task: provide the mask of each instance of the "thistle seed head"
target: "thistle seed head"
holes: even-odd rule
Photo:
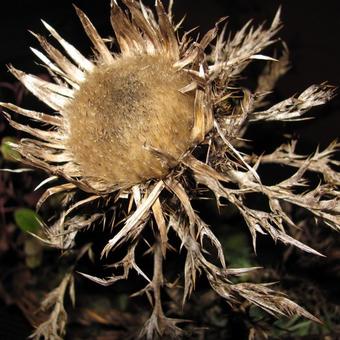
[[[172,0],[167,12],[160,0],[155,0],[155,12],[136,0],[122,0],[126,11],[115,1],[111,1],[111,22],[120,51],[118,55],[112,53],[87,16],[79,8],[75,9],[93,46],[96,57],[88,59],[48,24],[44,22],[45,27],[62,48],[63,53],[40,35],[35,34],[44,51],[31,49],[47,67],[55,82],[46,81],[10,66],[9,70],[30,91],[52,109],[53,114],[25,109],[10,103],[1,103],[5,116],[13,127],[32,136],[11,144],[25,163],[47,171],[52,176],[41,182],[40,187],[61,176],[66,182],[48,188],[37,203],[38,210],[51,195],[62,194],[61,211],[49,220],[52,225],[44,228],[44,243],[66,250],[77,245],[76,236],[80,231],[96,225],[111,226],[112,236],[103,249],[103,257],[125,244],[125,257],[111,266],[122,271],[121,276],[116,271],[110,277],[100,278],[88,274],[84,276],[104,286],[128,278],[132,269],[148,282],[142,291],[147,294],[155,309],[140,335],[149,339],[179,334],[178,319],[167,318],[162,308],[160,289],[171,276],[163,274],[163,262],[168,248],[186,252],[183,278],[171,287],[183,286],[183,303],[190,297],[200,274],[204,274],[215,292],[237,308],[247,300],[270,313],[282,316],[300,315],[318,321],[313,315],[266,285],[232,281],[231,277],[253,271],[257,268],[228,268],[222,244],[192,205],[191,198],[207,198],[204,187],[216,197],[216,205],[220,207],[222,198],[239,211],[250,231],[255,250],[258,233],[270,235],[273,239],[317,255],[322,254],[285,232],[307,222],[290,218],[291,205],[304,209],[336,230],[340,230],[339,186],[340,177],[335,168],[339,164],[331,157],[340,147],[337,142],[309,157],[296,154],[294,142],[281,146],[271,154],[248,155],[244,133],[250,123],[262,121],[289,121],[300,118],[308,109],[326,103],[334,96],[334,89],[325,83],[311,86],[301,93],[267,108],[265,98],[273,89],[275,82],[288,70],[288,51],[277,62],[260,52],[276,41],[275,36],[281,26],[279,9],[268,29],[263,25],[255,29],[250,23],[225,40],[225,28],[220,28],[220,21],[200,39],[193,40],[187,32],[181,36],[171,14]],[[50,319],[37,328],[34,337],[49,339],[63,337],[66,324],[62,301],[55,290],[50,294],[59,297]],[[265,162],[298,168],[293,175],[272,185],[263,183],[256,169]],[[238,83],[245,69],[253,60],[267,61],[268,65],[260,76],[255,94]],[[153,278],[139,266],[136,249],[145,240],[144,229],[152,228],[154,242],[146,253],[154,256]],[[307,183],[305,174],[308,170],[322,178],[318,186],[299,194],[301,186]],[[268,203],[262,207],[249,206],[248,197],[253,194],[264,196]],[[70,275],[60,284],[61,296],[73,282]],[[168,239],[170,229],[182,244],[176,249]],[[33,125],[19,123],[20,116],[35,120]],[[57,325],[58,310],[64,313],[62,325]],[[193,153],[193,147],[203,145],[199,153]],[[215,253],[218,259],[211,260]],[[179,163],[180,167],[170,170]]]
[[[173,62],[169,58],[158,55],[146,55],[119,58],[111,65],[99,66],[89,75],[65,110],[68,117],[69,127],[69,134],[68,145],[74,156],[75,161],[79,164],[83,176],[98,178],[121,187],[133,185],[152,178],[160,178],[168,174],[171,165],[159,155],[163,154],[174,160],[178,160],[183,153],[191,146],[191,132],[193,124],[194,97],[188,93],[182,94],[179,90],[190,83],[190,76],[182,71],[178,71],[172,66]]]

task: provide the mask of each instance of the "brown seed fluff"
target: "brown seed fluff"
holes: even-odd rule
[[[161,178],[168,174],[170,166],[165,160],[151,149],[156,149],[169,155],[176,160],[191,146],[191,132],[193,125],[194,99],[192,95],[180,93],[179,89],[189,84],[191,80],[189,76],[182,71],[176,71],[168,58],[159,55],[153,56],[146,55],[120,58],[111,65],[100,65],[89,75],[75,95],[70,105],[65,109],[69,123],[69,133],[68,146],[74,156],[75,162],[79,164],[83,176],[98,178],[105,181],[109,185],[116,185],[124,187],[140,183],[152,178]]]

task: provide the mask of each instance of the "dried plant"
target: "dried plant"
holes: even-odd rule
[[[75,299],[74,292],[74,279],[72,273],[67,273],[62,280],[58,287],[51,291],[43,301],[40,307],[45,310],[52,309],[49,319],[39,325],[35,331],[30,338],[37,339],[41,339],[42,337],[45,339],[62,340],[66,332],[67,318],[67,314],[64,305],[64,299],[68,289],[71,298],[74,304]]]
[[[10,66],[9,70],[32,93],[51,108],[53,112],[45,113],[25,109],[9,103],[1,103],[10,124],[15,128],[33,136],[11,146],[21,154],[24,163],[46,171],[51,176],[41,184],[45,185],[58,178],[64,179],[64,183],[48,188],[37,204],[38,210],[51,195],[63,194],[59,216],[52,225],[45,226],[43,242],[64,250],[74,247],[76,234],[94,224],[108,224],[106,217],[112,213],[112,205],[118,216],[126,215],[121,219],[112,219],[112,236],[101,253],[106,257],[120,247],[126,249],[126,256],[111,267],[123,269],[123,274],[100,278],[83,273],[85,277],[105,286],[127,277],[131,269],[146,279],[147,285],[141,292],[147,295],[154,309],[140,334],[150,339],[168,335],[174,337],[183,333],[178,325],[182,320],[167,318],[163,310],[160,291],[167,281],[163,266],[168,249],[173,248],[168,239],[169,230],[173,230],[181,242],[180,251],[186,251],[183,303],[190,297],[199,275],[204,274],[215,292],[234,307],[246,300],[275,315],[301,315],[314,321],[318,319],[280,293],[269,288],[267,284],[233,283],[232,278],[258,268],[228,268],[220,241],[191,205],[191,198],[200,194],[194,186],[203,186],[211,190],[219,207],[222,198],[237,208],[249,228],[255,250],[257,233],[270,235],[273,239],[317,255],[322,254],[287,234],[286,226],[295,227],[297,222],[288,215],[287,205],[302,207],[332,228],[339,230],[339,174],[333,167],[340,165],[332,157],[340,145],[335,143],[309,157],[295,153],[295,142],[285,145],[268,155],[248,155],[239,150],[245,142],[242,137],[248,125],[260,121],[289,121],[299,119],[309,109],[327,102],[334,96],[334,88],[325,83],[311,86],[300,94],[260,111],[266,104],[264,100],[279,78],[289,68],[287,47],[279,61],[260,52],[277,41],[276,35],[281,26],[279,10],[268,29],[263,25],[253,28],[250,21],[237,33],[225,39],[224,19],[199,40],[193,40],[187,32],[181,36],[178,31],[180,25],[173,22],[171,0],[168,10],[157,0],[155,6],[156,13],[135,0],[122,0],[128,11],[123,11],[116,1],[111,0],[111,21],[120,53],[113,54],[85,14],[76,7],[77,13],[94,48],[93,59],[86,58],[72,45],[66,41],[47,23],[42,23],[64,50],[64,55],[40,35],[34,34],[46,53],[31,49],[44,64],[55,82],[46,81]],[[297,168],[294,175],[274,185],[263,184],[257,170],[261,163],[277,163]],[[136,250],[146,228],[153,230],[154,244],[149,245],[154,257],[154,273],[151,279],[138,264]],[[238,78],[253,59],[269,63],[259,78],[256,94],[239,86]],[[66,322],[65,311],[54,309],[49,322],[39,327],[36,333],[48,338],[62,336]],[[259,210],[247,206],[246,197],[254,192],[264,195],[268,202],[268,210]],[[72,276],[66,276],[62,283],[51,295],[58,307]],[[306,172],[320,173],[324,178],[316,188],[309,188],[305,178]],[[21,115],[41,124],[42,128],[19,123],[13,118]],[[208,242],[215,248],[220,264],[213,263],[208,255]],[[93,208],[93,202],[102,208],[91,212],[81,209],[86,206]],[[83,193],[82,199],[77,200],[79,191]]]

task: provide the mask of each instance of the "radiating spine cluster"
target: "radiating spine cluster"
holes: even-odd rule
[[[149,285],[143,290],[151,298],[154,310],[142,333],[151,339],[157,335],[180,334],[180,329],[176,326],[179,321],[166,318],[161,305],[160,290],[165,281],[162,265],[169,245],[168,234],[170,229],[175,232],[186,252],[183,303],[188,299],[195,286],[198,274],[204,273],[215,292],[232,304],[237,304],[246,299],[273,314],[284,315],[302,315],[317,322],[315,317],[281,294],[264,285],[248,283],[232,283],[231,278],[257,268],[227,268],[222,246],[210,228],[194,210],[191,204],[191,187],[187,183],[188,178],[209,189],[216,197],[216,205],[223,198],[236,208],[249,227],[255,249],[257,233],[268,234],[274,239],[312,253],[321,254],[286,234],[286,226],[296,226],[283,207],[286,203],[304,208],[336,230],[340,229],[339,212],[339,175],[331,166],[340,164],[330,158],[340,145],[335,143],[325,150],[308,158],[295,153],[294,144],[283,146],[270,155],[250,156],[242,153],[237,149],[244,143],[242,137],[247,125],[254,121],[289,120],[297,119],[310,108],[323,104],[333,97],[335,89],[326,84],[313,85],[296,97],[290,98],[264,110],[264,99],[279,77],[288,69],[287,51],[279,61],[259,53],[275,41],[275,36],[281,25],[278,12],[269,28],[253,28],[249,23],[233,36],[225,41],[225,27],[220,30],[221,21],[198,41],[194,41],[186,33],[179,39],[178,27],[172,22],[171,4],[167,13],[160,1],[156,0],[156,14],[139,2],[132,0],[122,0],[127,9],[125,13],[115,0],[111,2],[111,22],[121,54],[114,55],[84,13],[76,7],[77,13],[95,49],[94,60],[87,59],[45,22],[45,27],[64,49],[68,58],[39,35],[35,35],[46,53],[31,49],[47,67],[56,82],[48,82],[10,67],[10,71],[37,97],[49,106],[55,113],[49,114],[23,109],[12,104],[0,103],[4,108],[49,126],[49,131],[17,123],[8,113],[5,114],[12,126],[33,136],[13,145],[27,164],[40,168],[55,176],[63,177],[67,182],[46,190],[38,204],[38,209],[52,194],[65,193],[60,216],[53,225],[45,228],[46,236],[45,242],[63,249],[72,248],[77,232],[105,218],[102,213],[77,215],[78,208],[97,201],[106,206],[127,201],[128,209],[123,226],[119,229],[117,221],[112,225],[114,233],[101,254],[105,256],[122,244],[126,244],[126,256],[113,266],[123,268],[123,274],[104,279],[82,274],[98,283],[108,285],[127,277],[131,268],[144,277]],[[118,72],[115,66],[125,60],[152,59],[158,56],[169,61],[169,73],[180,74],[178,96],[186,95],[192,111],[192,119],[183,119],[189,130],[177,137],[185,136],[180,152],[174,154],[159,145],[139,145],[153,154],[157,162],[166,164],[166,171],[159,176],[146,175],[138,181],[109,180],[117,176],[95,176],[95,171],[87,172],[82,159],[78,157],[72,133],[74,126],[70,117],[78,108],[77,97],[90,80],[96,82],[94,75],[106,68]],[[150,279],[138,265],[135,252],[144,230],[150,224],[155,225],[155,242],[152,248],[154,256],[154,276]],[[282,164],[299,168],[294,175],[274,185],[264,185],[256,171],[260,164],[269,162]],[[265,60],[269,65],[259,79],[257,93],[237,87],[237,78],[252,60]],[[304,177],[306,171],[322,173],[325,179],[318,187],[297,195],[294,189],[306,184]],[[269,207],[267,211],[249,208],[244,199],[251,193],[260,193],[266,197]],[[205,240],[209,240],[218,255],[220,265],[212,264],[205,255]],[[81,107],[84,120],[93,113],[93,108],[86,109],[86,99]],[[89,194],[80,201],[74,201],[74,193],[79,189]],[[92,121],[87,135],[101,137]],[[199,159],[193,155],[193,149],[202,147],[205,156]],[[103,162],[116,164],[111,152]],[[46,324],[35,333],[45,334]],[[162,195],[166,191],[172,198],[167,200]],[[152,108],[164,107],[151,101]],[[149,89],[154,101],[156,89]],[[133,161],[125,167],[136,167]],[[105,150],[98,150],[98,154],[104,155]],[[106,98],[94,98],[100,102]]]

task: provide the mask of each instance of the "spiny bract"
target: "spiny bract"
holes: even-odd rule
[[[233,305],[241,304],[245,299],[275,315],[301,315],[317,321],[314,316],[281,294],[264,285],[248,283],[233,283],[231,278],[257,268],[227,268],[222,246],[212,231],[193,208],[189,199],[203,197],[204,192],[196,189],[195,185],[208,188],[215,196],[217,206],[222,198],[237,209],[249,228],[255,249],[257,233],[268,234],[274,239],[314,254],[321,254],[287,234],[286,226],[295,227],[295,222],[288,215],[287,206],[292,205],[305,209],[334,229],[339,230],[339,175],[332,166],[339,165],[331,156],[339,146],[335,143],[309,157],[295,154],[295,141],[283,145],[270,155],[248,155],[239,151],[246,143],[242,137],[248,125],[256,121],[281,121],[299,119],[308,109],[325,103],[333,97],[334,89],[326,84],[312,85],[300,94],[266,109],[264,100],[278,79],[288,68],[288,53],[285,47],[279,61],[259,53],[276,41],[275,36],[281,26],[279,10],[270,26],[251,27],[249,23],[236,34],[225,39],[225,26],[221,29],[222,20],[200,39],[193,40],[188,33],[181,35],[172,17],[172,0],[167,11],[159,0],[155,1],[155,13],[136,0],[121,0],[128,10],[123,11],[116,1],[111,2],[111,22],[120,53],[113,54],[85,14],[76,7],[77,13],[94,48],[94,58],[88,59],[62,37],[48,23],[43,24],[65,52],[60,52],[42,36],[35,34],[46,54],[32,48],[34,53],[47,67],[54,80],[50,82],[10,67],[10,71],[37,97],[50,107],[53,112],[45,113],[25,109],[9,103],[0,103],[4,108],[20,115],[4,113],[12,126],[33,136],[11,144],[21,155],[25,163],[44,170],[51,175],[42,185],[54,180],[56,176],[66,181],[46,190],[38,203],[37,209],[51,196],[57,193],[63,195],[59,215],[50,226],[45,226],[44,242],[65,250],[76,246],[75,238],[78,232],[96,223],[109,224],[105,216],[126,208],[116,214],[122,219],[112,219],[112,236],[101,255],[112,253],[119,245],[126,244],[126,255],[112,267],[123,269],[123,273],[103,279],[87,274],[83,275],[105,286],[127,277],[132,269],[145,278],[147,285],[143,291],[152,299],[153,312],[140,334],[150,339],[159,336],[176,336],[182,333],[177,326],[180,320],[167,318],[163,311],[160,292],[167,279],[162,267],[167,250],[175,247],[169,244],[168,233],[171,229],[180,241],[180,250],[185,251],[184,274],[180,281],[184,287],[183,302],[188,299],[195,286],[198,274],[204,274],[214,291]],[[35,337],[56,338],[65,333],[66,313],[61,304],[67,287],[73,283],[71,271],[47,299],[48,306],[54,301],[56,306],[49,319],[36,330]],[[146,227],[152,227],[155,242],[151,247],[154,258],[154,271],[152,279],[139,267],[135,252]],[[276,163],[298,168],[294,175],[274,185],[264,185],[256,170],[262,163]],[[239,86],[237,82],[245,67],[254,60],[266,61],[267,65],[260,77],[255,93]],[[297,194],[295,189],[306,184],[304,177],[305,171],[318,172],[323,179],[317,187]],[[258,192],[269,201],[267,210],[248,207],[246,197]],[[16,121],[22,115],[42,124],[41,128],[25,125]],[[207,256],[208,243],[215,248],[219,263],[212,263]],[[83,197],[77,201],[79,189]],[[79,209],[87,204],[89,209]]]

